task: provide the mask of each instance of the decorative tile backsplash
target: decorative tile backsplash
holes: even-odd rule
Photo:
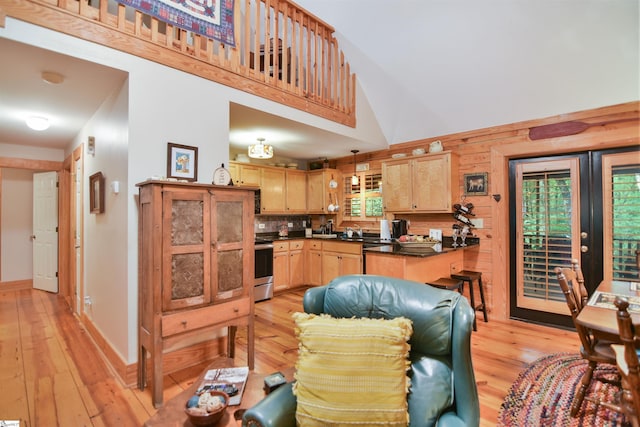
[[[289,234],[304,235],[304,229],[311,226],[311,218],[307,215],[293,215],[289,216],[273,215],[256,215],[254,221],[254,231],[255,235],[273,234],[279,233],[282,227],[286,227]]]

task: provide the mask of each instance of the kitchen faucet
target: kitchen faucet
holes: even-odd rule
[[[355,231],[359,238],[361,238],[363,237],[363,233],[362,229],[358,224],[354,224],[353,227],[358,229]]]

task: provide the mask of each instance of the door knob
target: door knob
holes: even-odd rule
[[[589,249],[588,246],[583,245],[580,249],[582,253],[587,253]]]

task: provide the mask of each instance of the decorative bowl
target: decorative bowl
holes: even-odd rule
[[[423,250],[433,248],[436,244],[441,243],[439,240],[426,236],[406,235],[407,236],[402,236],[402,240],[396,239],[397,243],[405,250]]]
[[[437,244],[439,242],[435,241],[425,241],[421,242],[397,242],[405,249],[422,249],[431,248]]]
[[[205,391],[191,398],[185,405],[185,411],[191,423],[196,426],[213,426],[222,418],[229,403],[229,396],[221,391],[212,390],[208,391]],[[223,401],[221,406],[210,412],[205,408],[197,407],[192,405],[192,399],[199,398],[203,395],[208,395],[212,397],[217,397]]]

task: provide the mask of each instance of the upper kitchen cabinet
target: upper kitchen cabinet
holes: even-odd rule
[[[307,186],[306,171],[291,169],[286,169],[286,209],[287,213],[296,214],[306,214],[307,210]]]
[[[328,209],[330,204],[336,204],[340,202],[339,189],[339,185],[341,181],[341,174],[338,170],[332,169],[322,169],[307,172],[307,213],[312,214],[331,214],[336,213]]]
[[[286,187],[286,171],[284,168],[264,167],[262,170],[262,177],[260,186],[261,192],[261,214],[280,214],[286,212],[286,205],[285,207],[286,197],[285,193]]]
[[[230,162],[229,169],[234,185],[243,186],[259,187],[261,182],[261,169],[259,166],[245,163]]]
[[[427,154],[419,157],[396,159],[383,162],[382,167],[383,197],[385,211],[395,213],[451,213],[453,202],[459,199],[458,174],[458,156],[449,151],[434,154]]]

